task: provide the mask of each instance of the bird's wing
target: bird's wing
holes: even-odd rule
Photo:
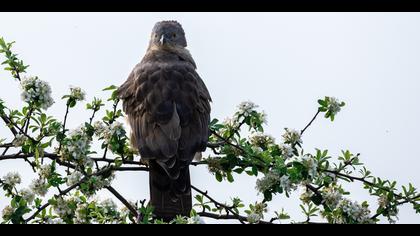
[[[176,111],[175,103],[171,101],[170,97],[172,92],[177,90],[177,84],[168,82],[168,73],[157,66],[151,65],[147,66],[137,65],[134,69],[125,83],[119,88],[118,93],[123,102],[123,109],[126,113],[132,130],[132,144],[139,149],[141,156],[146,159],[153,158],[164,160],[169,159],[176,155],[178,147],[178,139],[180,138],[181,132],[179,117]]]
[[[210,120],[210,95],[204,83],[196,72],[193,66],[186,62],[172,63],[154,63],[140,64],[135,67],[124,84],[119,88],[118,93],[123,102],[123,108],[127,115],[132,131],[132,144],[139,149],[142,158],[149,159],[155,159],[160,162],[165,162],[168,168],[173,168],[176,162],[190,163],[196,151],[204,151],[209,135],[208,125]]]
[[[182,99],[178,100],[177,107],[178,111],[179,111],[182,129],[179,145],[179,159],[188,162],[192,160],[196,152],[200,152],[205,150],[209,135],[209,130],[208,126],[210,121],[210,106],[211,98],[206,86],[193,67],[187,67],[183,74],[183,88],[181,92]]]

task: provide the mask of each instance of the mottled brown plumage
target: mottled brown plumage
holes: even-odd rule
[[[191,193],[189,169],[189,165],[197,152],[201,152],[205,150],[209,135],[210,107],[211,98],[204,83],[196,71],[196,66],[194,61],[186,48],[186,42],[184,32],[180,24],[174,21],[163,21],[156,24],[152,33],[149,47],[142,61],[136,65],[125,83],[121,85],[118,91],[120,97],[123,101],[123,110],[128,116],[128,120],[132,130],[131,141],[132,145],[139,150],[142,159],[149,161],[150,171],[151,204],[154,206],[157,217],[168,220],[178,214],[188,215],[191,208]]]

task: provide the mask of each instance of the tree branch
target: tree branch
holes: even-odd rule
[[[305,128],[301,130],[301,135],[308,129],[315,120],[320,113],[319,109],[317,112],[311,120],[305,127]]]
[[[135,208],[120,194],[111,186],[106,186],[108,187],[105,187],[108,191],[112,193],[117,199],[127,207],[133,215],[137,218],[139,214]]]

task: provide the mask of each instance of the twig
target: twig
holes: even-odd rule
[[[203,195],[212,202],[213,202],[216,207],[221,207],[225,209],[228,213],[230,213],[234,214],[228,217],[235,217],[230,219],[235,219],[239,221],[243,224],[245,224],[246,221],[247,223],[247,217],[241,216],[238,214],[233,210],[232,209],[233,207],[228,206],[217,201],[208,195],[208,193],[201,190],[192,185],[191,184],[191,188],[197,192]],[[269,223],[271,222],[267,222],[265,223]],[[229,216],[224,216],[227,217]]]
[[[1,156],[7,155],[6,154],[10,147],[6,147]]]
[[[108,187],[105,187],[108,191],[112,193],[117,199],[127,207],[133,215],[137,218],[139,214],[135,208],[120,194],[111,186],[106,186]]]
[[[409,199],[399,202],[396,204],[394,205],[397,206],[402,205],[408,203],[412,203],[413,199],[415,199],[420,198],[420,194],[417,195],[413,197],[414,198]],[[376,214],[371,217],[371,219],[375,219],[381,215],[385,212],[391,207],[390,206],[386,207],[387,208],[381,210],[381,211],[376,213]]]
[[[65,127],[66,127],[67,119],[69,111],[70,106],[68,103],[66,106],[66,110],[63,122],[63,126],[62,133],[64,135],[66,130]],[[58,150],[58,154],[61,150],[62,146],[62,142],[61,140],[59,146]]]
[[[7,128],[8,126],[11,132],[12,132],[15,137],[18,133],[14,127],[10,127],[11,123],[10,119],[5,115],[3,114],[2,113],[1,117],[6,124]]]
[[[308,127],[312,124],[320,113],[319,109],[317,112],[311,120],[305,127],[305,128],[301,130],[301,135],[306,131]]]
[[[28,131],[29,126],[30,122],[30,119],[33,112],[33,109],[30,105],[30,108],[25,118],[25,121],[22,127],[22,131],[23,129],[26,134]]]

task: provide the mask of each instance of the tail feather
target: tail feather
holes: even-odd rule
[[[161,219],[165,221],[169,221],[173,219],[178,215],[189,216],[192,208],[192,204],[191,189],[189,169],[188,165],[179,169],[179,176],[175,179],[170,178],[164,169],[154,160],[150,160],[149,165],[150,168],[149,172],[150,202],[153,207],[156,218]]]

